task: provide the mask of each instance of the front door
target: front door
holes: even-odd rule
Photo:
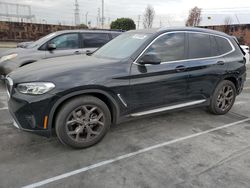
[[[130,100],[131,106],[131,113],[139,112],[144,111],[148,109],[154,109],[160,107],[181,104],[187,100],[187,87],[188,73],[186,70],[185,60],[186,56],[186,34],[181,32],[180,33],[168,33],[164,34],[159,37],[151,44],[140,58],[136,62],[132,64],[131,71],[131,81],[130,79],[131,89],[130,93],[131,95]],[[141,65],[140,60],[143,56],[148,54],[154,54],[161,60],[161,64],[155,65]]]
[[[47,44],[55,44],[56,49],[52,50],[47,50],[46,53],[46,58],[61,57],[59,56],[76,55],[81,54],[83,53],[83,49],[81,47],[81,41],[78,33],[67,33],[69,34],[64,34],[56,37],[49,41]]]

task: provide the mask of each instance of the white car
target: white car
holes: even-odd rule
[[[249,46],[245,45],[241,45],[242,50],[243,49],[246,54],[245,55],[247,65],[248,64],[249,64],[250,59],[249,50]]]

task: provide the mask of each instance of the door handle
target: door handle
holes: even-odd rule
[[[182,65],[178,66],[175,68],[176,73],[177,72],[184,72],[186,69],[186,67]]]
[[[79,55],[80,53],[80,51],[75,51],[74,54]]]
[[[218,60],[217,65],[224,65],[226,63],[223,61],[219,61]]]

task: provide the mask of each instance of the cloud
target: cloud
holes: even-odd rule
[[[217,12],[221,12],[220,8],[234,8],[237,14],[241,14],[241,10],[235,9],[235,7],[247,7],[249,3],[245,0],[220,0],[222,1],[214,0],[153,0],[109,0],[105,0],[105,16],[106,18],[105,23],[114,20],[119,17],[129,17],[138,22],[138,15],[141,15],[141,27],[142,25],[142,16],[146,7],[148,4],[152,5],[155,9],[156,15],[154,27],[159,27],[160,25],[167,26],[183,25],[187,17],[189,9],[195,6],[202,7],[204,15],[211,14],[217,14]],[[33,15],[34,13],[38,22],[44,19],[49,23],[57,23],[74,24],[74,0],[6,0],[4,1],[15,3],[20,3],[31,5]],[[85,16],[87,12],[88,14],[87,20],[92,22],[92,25],[96,25],[97,21],[98,13],[98,8],[101,8],[101,4],[102,0],[78,0],[80,7],[80,18],[82,23],[84,23],[86,18]],[[214,19],[213,22],[221,22],[218,20]],[[231,11],[230,14],[235,14],[235,12]],[[248,12],[250,9],[248,6]],[[216,13],[216,8],[218,10]]]

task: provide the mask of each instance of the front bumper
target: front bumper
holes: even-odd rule
[[[48,118],[52,118],[53,117],[49,117],[49,114],[51,109],[53,105],[58,99],[58,97],[54,95],[48,94],[41,95],[39,96],[35,96],[25,95],[15,91],[15,89],[12,89],[12,90],[9,97],[8,104],[9,111],[14,120],[14,125],[21,130],[31,132],[42,136],[49,137],[51,136],[52,132],[52,128],[48,124]]]

